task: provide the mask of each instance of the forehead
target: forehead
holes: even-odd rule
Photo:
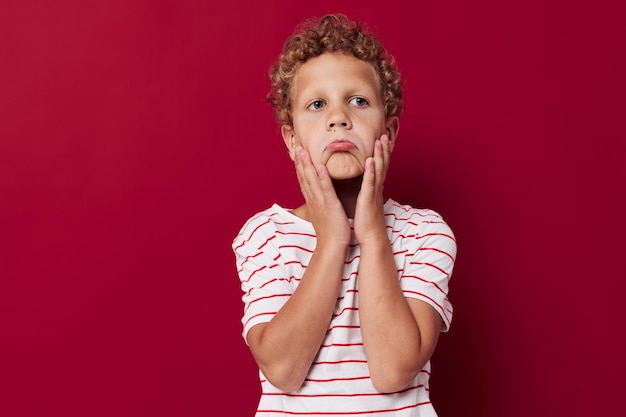
[[[351,55],[340,53],[326,53],[310,59],[300,66],[296,73],[292,87],[292,93],[294,98],[302,94],[313,93],[327,89],[335,91],[363,90],[368,93],[380,96],[382,88],[375,68],[371,63],[361,60]]]

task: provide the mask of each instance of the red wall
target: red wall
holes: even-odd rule
[[[368,21],[396,57],[406,78],[407,106],[386,189],[395,200],[435,209],[444,215],[458,237],[459,254],[450,294],[456,313],[450,333],[444,334],[433,360],[432,397],[441,416],[614,416],[613,408],[622,405],[626,345],[623,339],[624,247],[624,154],[617,146],[625,141],[624,14],[619,2],[574,3],[565,1],[339,2],[239,2],[110,0],[106,2],[5,0],[0,3],[0,416],[252,416],[259,395],[255,366],[240,334],[240,295],[230,243],[247,217],[276,201],[290,207],[301,202],[297,184],[269,108],[265,104],[266,71],[293,27],[301,18],[337,11]]]

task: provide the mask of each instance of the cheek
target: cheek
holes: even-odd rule
[[[313,145],[312,147],[308,147],[307,149],[310,155],[311,159],[311,161],[315,164],[320,163],[324,163],[323,156],[323,150]]]
[[[317,141],[312,140],[309,136],[298,136],[296,133],[294,140],[295,146],[299,145],[308,152],[311,159],[313,163],[320,162],[323,150],[322,145]]]
[[[365,157],[369,157],[374,155],[374,140],[372,140],[371,143],[369,143],[364,146],[363,153]]]

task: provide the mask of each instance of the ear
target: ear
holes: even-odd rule
[[[392,150],[396,142],[397,137],[399,130],[399,119],[396,115],[392,117],[389,117],[386,121],[386,133],[389,138],[390,150]]]
[[[295,162],[295,133],[292,126],[286,125],[281,125],[281,134],[286,147],[290,157]]]

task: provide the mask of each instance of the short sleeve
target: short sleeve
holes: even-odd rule
[[[445,332],[449,330],[453,314],[453,307],[448,298],[449,283],[455,262],[457,247],[455,238],[449,226],[438,216],[418,224],[418,233],[404,239],[409,249],[406,255],[404,267],[400,279],[401,287],[405,297],[419,299],[431,305],[441,316],[443,323],[442,331]]]
[[[232,246],[235,256],[238,275],[240,279],[244,309],[242,318],[243,336],[245,340],[248,332],[255,324],[269,322],[291,296],[295,289],[290,280],[285,274],[285,269],[282,264],[281,257],[275,244],[275,229],[270,219],[257,218],[247,223],[233,242]]]

